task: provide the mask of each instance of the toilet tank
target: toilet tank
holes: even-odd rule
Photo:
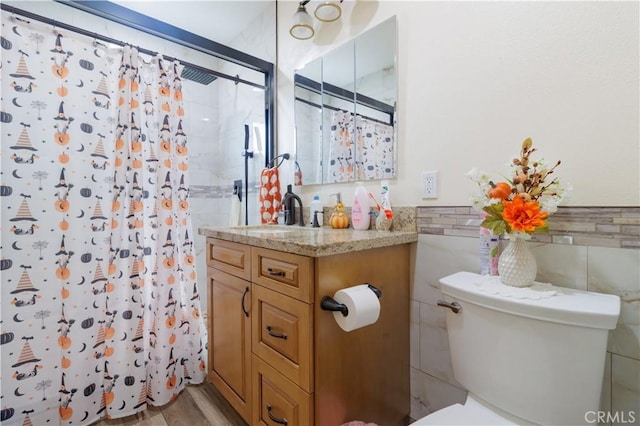
[[[585,413],[599,410],[608,335],[608,331],[615,328],[620,311],[620,300],[618,296],[553,287],[557,294],[542,299],[517,298],[489,293],[478,284],[486,277],[468,272],[460,272],[440,279],[441,289],[447,302],[456,302],[463,307],[457,314],[446,308],[446,320],[453,368],[455,379],[474,395],[503,410],[533,423],[544,425],[569,425],[586,424]]]

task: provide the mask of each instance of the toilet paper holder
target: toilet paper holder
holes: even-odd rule
[[[337,312],[341,312],[343,316],[347,316],[349,312],[347,306],[343,304],[338,302],[330,296],[323,296],[320,303],[320,306],[322,310]],[[378,298],[381,298],[382,294],[382,291],[376,287],[368,283],[366,283],[369,289],[371,289]]]

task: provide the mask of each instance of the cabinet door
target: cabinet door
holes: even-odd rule
[[[251,329],[250,313],[251,299],[249,282],[214,268],[208,268],[209,320],[209,377],[211,381],[242,417],[248,422],[250,421],[251,397]]]

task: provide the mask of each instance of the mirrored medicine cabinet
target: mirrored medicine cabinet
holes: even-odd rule
[[[296,159],[303,185],[347,182],[394,178],[397,172],[397,38],[396,17],[394,16],[295,71],[294,75]]]

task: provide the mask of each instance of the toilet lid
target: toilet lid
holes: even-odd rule
[[[439,410],[411,424],[411,426],[434,425],[441,425],[439,426],[452,425],[460,426],[463,425],[488,425],[492,426],[505,425],[513,425],[525,424],[518,421],[514,418],[509,418],[490,409],[469,396],[464,405],[458,403]]]

